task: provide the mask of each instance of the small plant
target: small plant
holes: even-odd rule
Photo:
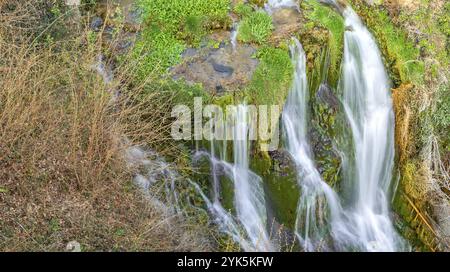
[[[133,51],[132,55],[138,65],[138,76],[143,79],[154,70],[161,74],[165,74],[169,68],[175,65],[181,61],[181,54],[187,46],[198,46],[200,42],[211,29],[221,27],[227,24],[230,0],[174,0],[170,1],[162,0],[138,0],[138,4],[143,12],[142,16],[145,23],[142,32],[141,38],[137,43]]]
[[[253,8],[250,6],[243,3],[238,3],[233,9],[234,13],[235,13],[241,17],[245,17],[250,15],[253,11]]]
[[[265,43],[272,33],[274,27],[272,22],[272,18],[266,13],[261,11],[257,11],[252,13],[244,18],[241,23],[239,27],[239,31],[238,38],[240,41],[248,43],[253,42],[260,44]]]
[[[263,47],[257,52],[257,57],[260,61],[260,64],[254,74],[250,87],[250,95],[256,104],[262,105],[283,104],[287,95],[292,79],[293,67],[288,51],[279,48],[267,47]]]

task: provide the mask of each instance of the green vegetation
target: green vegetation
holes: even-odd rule
[[[135,0],[142,15],[142,25],[131,24],[121,6],[104,7],[100,0],[82,0],[82,8],[69,10],[62,0],[2,0],[0,4],[0,188],[0,251],[24,250],[61,251],[69,241],[79,241],[82,250],[109,251],[145,250],[162,251],[241,250],[235,241],[212,226],[203,198],[184,177],[195,180],[206,194],[211,188],[211,167],[207,158],[192,167],[192,142],[174,141],[171,137],[171,110],[176,103],[192,106],[193,98],[202,96],[204,105],[213,103],[222,107],[244,101],[258,105],[283,105],[292,83],[294,67],[288,50],[289,36],[294,35],[302,42],[307,58],[307,76],[310,87],[308,133],[316,164],[324,180],[339,193],[341,185],[341,161],[334,147],[354,144],[343,131],[348,129],[338,97],[332,97],[339,79],[344,40],[345,26],[343,19],[336,11],[313,0],[299,1],[301,7],[300,20],[283,20],[294,13],[276,13],[276,23],[282,25],[275,36],[273,19],[260,9],[267,0],[232,1],[228,0]],[[437,206],[448,200],[447,174],[450,163],[450,98],[449,94],[450,4],[443,0],[417,0],[418,9],[399,1],[378,1],[370,6],[366,0],[349,0],[377,41],[392,79],[396,127],[395,136],[399,186],[393,205],[396,212],[395,224],[416,250],[438,249],[434,227],[439,222]],[[281,226],[279,233],[269,233],[274,240],[286,235],[283,228],[294,229],[299,195],[296,171],[286,153],[261,151],[257,142],[250,145],[250,169],[262,177],[268,208]],[[180,213],[172,214],[142,195],[132,178],[149,170],[141,165],[130,166],[124,155],[130,146],[145,146],[161,155],[181,176],[175,185]],[[236,88],[221,83],[208,94],[201,84],[172,79],[169,69],[183,61],[182,54],[186,48],[196,48],[189,51],[189,60],[175,73],[177,77],[206,70],[211,75],[236,80]],[[220,174],[220,201],[226,209],[235,214],[233,182]],[[148,191],[151,196],[169,206],[173,196],[165,190],[164,174]],[[247,44],[232,52],[229,40],[231,21],[237,14],[239,21],[238,40]],[[252,57],[260,61],[233,62],[241,49],[256,53]],[[233,145],[228,143],[221,152],[232,162]],[[101,65],[111,69],[111,81],[106,82],[101,72]],[[100,27],[89,28],[93,14],[101,17]],[[249,84],[250,72],[242,72],[236,66],[255,69]],[[203,140],[199,148],[210,149],[213,143]],[[325,82],[331,87],[317,94],[320,84]],[[201,68],[196,71],[186,70],[199,63]],[[281,250],[289,247],[280,240]],[[126,41],[127,50],[118,50]]]
[[[257,54],[257,58],[261,61],[253,76],[252,80],[248,88],[248,93],[254,103],[258,105],[283,105],[292,81],[293,67],[291,60],[287,51],[283,49],[270,47],[262,47]]]
[[[439,136],[440,141],[440,145],[442,148],[442,152],[446,153],[450,152],[450,135],[449,131],[450,127],[450,97],[449,92],[450,94],[449,86],[444,86],[438,91],[437,95],[436,108],[431,116],[432,118],[431,122],[434,124],[435,133]]]
[[[0,237],[0,251],[63,251],[70,240],[80,244],[81,250],[94,251],[195,251],[209,249],[211,244],[202,238],[207,229],[197,232],[196,228],[207,224],[191,219],[199,218],[199,214],[187,217],[171,216],[147,198],[133,181],[134,175],[138,170],[126,164],[124,153],[132,144],[147,146],[166,156],[180,156],[169,137],[170,129],[170,110],[174,102],[172,94],[161,89],[151,76],[145,83],[137,84],[133,76],[136,63],[126,59],[114,69],[114,79],[106,84],[93,68],[98,62],[99,53],[113,51],[101,41],[104,33],[93,34],[90,30],[81,27],[67,28],[70,32],[63,36],[50,35],[66,22],[64,16],[54,21],[46,21],[57,12],[55,8],[44,9],[49,1],[8,0],[0,2],[0,151],[0,200],[1,204]],[[164,199],[156,191],[148,192],[158,199]],[[115,60],[105,57],[105,64],[111,64]],[[122,95],[116,97],[114,90],[120,90]],[[37,39],[48,35],[53,39]],[[195,90],[184,88],[188,94]],[[129,144],[124,138],[135,140]],[[61,8],[61,15],[68,10]],[[87,20],[82,13],[80,20]]]
[[[424,63],[420,59],[420,51],[408,37],[406,32],[394,25],[386,10],[377,7],[371,6],[361,3],[361,0],[356,0],[354,7],[363,19],[376,38],[383,53],[386,59],[390,69],[396,77],[395,79],[397,84],[401,82],[410,82],[415,84],[419,84],[423,83],[425,71]]]
[[[271,17],[266,13],[262,11],[254,11],[244,16],[239,26],[238,39],[243,42],[248,43],[255,42],[253,43],[264,44],[271,35],[274,28]]]
[[[132,55],[138,64],[140,69],[137,70],[139,78],[145,78],[156,71],[161,74],[165,73],[167,69],[181,61],[181,54],[185,48],[185,44],[169,33],[163,32],[157,26],[153,26],[143,32],[142,36],[136,44],[133,50]]]
[[[222,23],[228,20],[228,13],[230,4],[230,0],[175,0],[171,1],[159,0],[139,0],[139,6],[142,8],[144,17],[147,22],[153,22],[158,24],[166,32],[174,34],[179,31],[183,31],[187,21],[193,17],[197,17],[203,21],[202,27],[209,28],[213,28],[214,23],[222,22]]]
[[[394,104],[396,115],[396,145],[399,156],[400,184],[394,205],[395,209],[408,224],[408,233],[403,233],[408,237],[415,237],[410,241],[420,249],[425,245],[426,250],[438,250],[449,246],[438,240],[443,237],[434,229],[437,211],[435,206],[448,204],[448,194],[445,183],[446,177],[442,172],[447,172],[450,164],[449,147],[450,138],[448,131],[450,126],[449,113],[450,104],[448,83],[449,45],[448,33],[449,5],[441,0],[432,1],[424,0],[417,1],[413,6],[400,3],[389,5],[369,6],[361,0],[353,0],[353,5],[374,35],[378,42],[396,88],[393,92]]]
[[[164,74],[168,68],[178,63],[181,59],[181,54],[187,45],[198,46],[205,35],[211,30],[217,28],[224,28],[228,26],[229,22],[228,13],[230,4],[230,0],[175,0],[171,1],[159,0],[139,0],[138,3],[143,12],[143,17],[145,25],[142,31],[142,37],[138,42],[134,50],[134,58],[138,60],[139,65],[138,74],[139,78],[144,78],[149,72],[157,67],[159,73]]]
[[[303,31],[307,33],[318,26],[325,28],[328,32],[328,43],[327,48],[329,51],[329,69],[328,73],[330,77],[330,82],[336,82],[340,74],[340,64],[343,52],[344,23],[342,17],[330,8],[323,5],[314,0],[307,0],[302,2],[302,8],[304,11],[304,16],[307,21]],[[303,37],[302,41],[306,39],[312,39],[309,37]],[[314,57],[318,58],[321,56],[316,56]]]
[[[233,8],[233,12],[235,13],[242,18],[243,17],[249,16],[253,11],[253,9],[251,6],[241,2],[242,3],[239,3],[235,6]]]

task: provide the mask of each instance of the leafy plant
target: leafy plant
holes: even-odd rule
[[[238,3],[233,9],[234,13],[235,13],[241,17],[249,16],[253,11],[253,8],[250,6],[246,4],[242,3]]]
[[[249,93],[256,104],[261,105],[274,105],[272,104],[282,105],[287,95],[292,80],[293,66],[288,51],[279,48],[267,47],[263,47],[258,51],[257,56],[260,61],[260,63],[253,76],[252,81],[249,87]]]
[[[142,14],[144,25],[140,40],[137,42],[132,54],[138,66],[137,73],[138,77],[144,78],[155,70],[160,74],[165,74],[169,67],[177,64],[181,59],[181,54],[188,45],[197,46],[212,27],[219,25],[224,25],[227,23],[230,0],[174,0],[170,1],[162,0],[139,0],[138,4],[142,10]]]
[[[262,11],[257,11],[251,13],[244,18],[241,22],[239,28],[238,38],[240,41],[248,43],[253,42],[260,44],[262,44],[267,41],[271,34],[274,28],[271,17],[266,13]]]

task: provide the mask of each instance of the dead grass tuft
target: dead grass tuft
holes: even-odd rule
[[[45,1],[25,1],[8,0],[0,2],[0,219],[0,251],[63,251],[68,241],[77,240],[84,250],[112,251],[117,250],[183,251],[188,250],[207,250],[210,246],[208,241],[201,233],[203,228],[178,216],[169,216],[150,204],[133,184],[132,174],[124,161],[123,152],[127,147],[124,138],[135,140],[142,144],[166,146],[161,152],[169,154],[175,150],[166,137],[168,130],[171,96],[155,90],[150,94],[143,84],[136,86],[131,83],[132,68],[123,66],[116,69],[118,75],[112,83],[106,84],[93,68],[102,49],[101,35],[93,42],[89,41],[89,31],[83,31],[69,39],[46,43],[39,39],[51,28],[41,27],[46,22]],[[124,94],[114,99],[117,90]]]

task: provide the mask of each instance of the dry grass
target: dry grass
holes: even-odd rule
[[[174,150],[167,140],[170,95],[159,93],[148,94],[144,84],[133,86],[130,82],[130,67],[117,67],[118,77],[110,84],[105,84],[92,68],[101,49],[102,41],[88,43],[88,32],[84,31],[61,41],[44,44],[41,39],[50,28],[41,28],[46,15],[42,8],[45,1],[25,1],[8,0],[0,2],[0,203],[0,251],[63,251],[68,241],[77,240],[85,250],[139,250],[162,251],[207,250],[209,246],[208,240],[201,235],[202,227],[176,216],[166,214],[151,205],[133,184],[131,171],[127,168],[122,155],[126,145],[123,140],[123,136],[151,145],[169,146],[163,151],[170,152]],[[113,93],[120,85],[124,94],[113,103]]]

